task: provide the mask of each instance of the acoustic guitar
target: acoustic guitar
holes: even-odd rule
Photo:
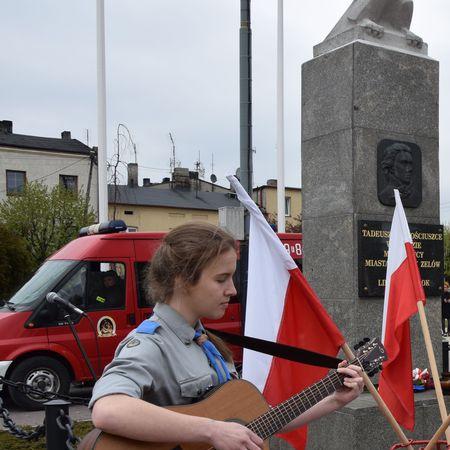
[[[306,389],[274,407],[270,407],[257,388],[249,382],[242,380],[231,380],[212,391],[205,399],[193,404],[168,407],[167,409],[185,414],[211,418],[215,420],[234,421],[245,425],[264,440],[264,449],[269,450],[268,438],[280,431],[286,425],[294,419],[342,386],[344,377],[335,370],[331,370],[327,376]],[[77,450],[209,450],[213,448],[208,443],[153,443],[134,440],[110,434],[94,428],[80,443]],[[387,359],[386,351],[378,339],[373,339],[358,348],[355,359],[349,363],[360,367],[370,375],[376,372],[383,361]]]

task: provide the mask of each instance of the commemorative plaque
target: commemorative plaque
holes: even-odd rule
[[[358,221],[358,285],[359,297],[384,297],[388,252],[388,248],[391,222],[375,221]],[[443,227],[440,225],[416,224],[409,224],[419,269],[422,278],[422,282],[426,296],[440,296],[444,277],[444,269],[443,265],[444,257]]]

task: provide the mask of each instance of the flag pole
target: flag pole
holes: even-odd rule
[[[418,300],[417,304],[421,325],[431,370],[434,382],[435,390],[442,422],[444,423],[447,419],[448,414],[447,413],[438,371],[432,344],[428,325],[422,300]],[[447,444],[450,445],[450,430],[448,428],[445,432]]]
[[[98,133],[98,150],[97,154],[98,166],[98,218],[99,222],[104,222],[108,220],[108,197],[107,174],[106,157],[107,159],[107,135],[106,112],[106,91],[105,58],[105,28],[104,5],[104,0],[97,0],[96,6],[97,18],[97,111]]]
[[[434,447],[440,436],[446,431],[450,424],[450,415],[449,415],[430,440],[426,447],[425,446],[424,450],[432,450]]]
[[[284,149],[284,40],[283,36],[284,32],[284,23],[283,0],[278,0],[277,54],[277,230],[280,234],[285,232],[286,213],[285,206],[285,192]]]
[[[365,384],[378,406],[379,409],[388,421],[395,432],[403,444],[409,444],[410,444],[411,440],[407,438],[400,426],[380,395],[376,389],[368,375],[364,371],[362,375]],[[343,343],[342,349],[348,361],[349,360],[353,360],[355,357],[351,349],[347,343]],[[414,450],[412,446],[408,445],[407,450]]]

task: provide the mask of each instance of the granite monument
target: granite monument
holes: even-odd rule
[[[314,58],[302,65],[302,162],[304,273],[346,338],[349,345],[366,336],[381,336],[383,296],[360,296],[358,233],[363,230],[370,236],[383,236],[385,225],[392,220],[393,210],[391,192],[394,186],[401,189],[408,221],[415,224],[419,236],[439,240],[439,166],[438,162],[439,66],[437,61],[429,57],[427,44],[410,30],[413,7],[412,0],[354,0],[324,41],[314,48]],[[368,394],[364,394],[355,404],[322,419],[310,427],[308,449],[386,449],[398,440]],[[415,433],[407,436],[421,438],[431,437],[439,424],[436,401],[428,397],[416,401],[416,412],[418,426]],[[426,311],[438,364],[442,361],[441,342],[440,298],[432,295],[427,299]],[[413,318],[411,327],[413,362],[414,366],[427,367],[428,361],[418,318]],[[430,267],[426,252],[422,252],[418,262]],[[381,226],[377,232],[368,230],[373,224]],[[419,232],[422,228],[433,232]]]

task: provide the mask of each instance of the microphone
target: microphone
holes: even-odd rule
[[[72,312],[74,312],[80,315],[86,316],[86,313],[72,304],[68,300],[64,299],[54,292],[49,292],[46,296],[46,301],[51,304],[56,304],[62,307],[67,311]]]

